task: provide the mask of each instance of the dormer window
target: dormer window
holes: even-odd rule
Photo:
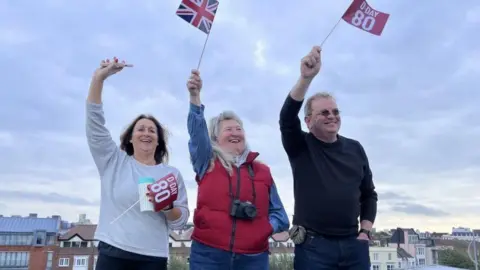
[[[38,230],[34,231],[34,246],[45,246],[46,242],[46,231],[45,231]]]

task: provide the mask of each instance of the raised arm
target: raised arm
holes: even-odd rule
[[[105,120],[102,101],[102,92],[105,79],[123,69],[126,63],[118,63],[118,59],[114,58],[114,61],[102,61],[99,68],[95,72],[92,78],[86,104],[86,135],[89,148],[100,175],[102,175],[106,167],[116,155],[120,151],[113,140],[109,131],[105,126]]]
[[[289,230],[290,224],[289,219],[277,190],[275,183],[273,183],[270,189],[269,215],[269,221],[272,226],[273,230],[273,234],[278,233]]]
[[[313,47],[309,54],[301,60],[301,75],[297,82],[292,89],[286,99],[280,113],[280,121],[279,121],[283,147],[291,158],[300,152],[305,144],[304,139],[305,134],[301,129],[301,122],[298,115],[302,106],[306,93],[312,81],[319,71],[321,67],[321,51],[320,47]]]
[[[204,105],[201,104],[200,97],[200,91],[202,87],[202,81],[199,73],[197,70],[193,70],[191,75],[187,83],[187,87],[190,94],[190,107],[187,122],[187,126],[190,138],[188,144],[190,156],[194,171],[198,176],[199,181],[202,178],[208,169],[213,152],[211,142],[208,133],[207,124],[204,115]]]

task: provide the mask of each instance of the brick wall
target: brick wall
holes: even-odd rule
[[[57,248],[56,246],[33,247],[31,246],[0,246],[0,252],[29,252],[29,270],[45,270],[47,262],[47,256],[49,251],[54,253],[53,259],[55,255]],[[54,260],[51,265],[54,266]]]
[[[56,253],[54,257],[54,261],[53,265],[52,270],[67,270],[72,269],[73,264],[74,262],[73,260],[75,256],[89,256],[88,269],[93,269],[94,258],[98,253],[98,251],[96,247],[91,247],[87,248],[59,248]],[[59,259],[61,258],[69,258],[69,266],[67,267],[59,267]]]

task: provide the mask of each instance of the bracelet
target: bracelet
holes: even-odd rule
[[[162,212],[168,212],[172,210],[174,207],[172,202],[171,206],[170,204],[169,207],[162,210]]]

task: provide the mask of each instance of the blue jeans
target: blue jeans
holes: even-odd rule
[[[259,254],[242,254],[234,253],[211,247],[192,240],[191,250],[189,262],[190,270],[269,270],[269,255],[267,251]]]
[[[327,238],[320,236],[307,235],[304,243],[295,246],[294,270],[370,270],[369,245],[368,241],[362,240],[357,240],[356,237],[340,238]]]

